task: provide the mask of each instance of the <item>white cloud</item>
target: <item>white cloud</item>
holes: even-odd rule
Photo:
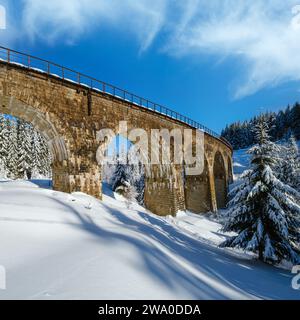
[[[241,70],[232,83],[239,83],[235,86],[233,97],[240,98],[252,94],[264,88],[275,86],[284,82],[300,80],[300,0],[187,0],[183,1],[167,0],[22,0],[23,17],[19,27],[33,40],[37,38],[54,43],[61,40],[71,43],[83,37],[90,32],[101,32],[101,26],[107,25],[121,32],[126,32],[135,37],[139,43],[139,53],[147,50],[156,39],[158,34],[163,34],[164,43],[158,42],[167,54],[180,56],[193,54],[204,55],[213,55],[217,61],[222,61],[227,57],[233,57]]]
[[[231,0],[223,1],[201,1],[194,13],[193,19],[177,37],[173,38],[167,48],[169,52],[176,52],[180,55],[198,52],[202,54],[212,54],[218,57],[232,56],[244,64],[244,75],[238,79],[240,83],[236,88],[234,94],[235,98],[240,98],[254,93],[263,88],[277,85],[283,82],[294,80],[300,80],[300,57],[298,53],[300,49],[300,8],[296,7],[297,1],[259,1],[236,1]]]
[[[153,40],[160,29],[164,20],[165,8],[166,0],[152,0],[151,3],[147,0],[140,0],[136,1],[130,0],[33,0],[23,0],[24,6],[23,21],[23,25],[31,39],[40,38],[52,42],[63,36],[69,42],[75,41],[81,37],[87,32],[93,30],[102,25],[107,24],[124,31],[128,31],[134,34],[140,42],[140,47],[141,51],[146,50]]]

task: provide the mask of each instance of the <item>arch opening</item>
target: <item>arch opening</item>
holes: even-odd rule
[[[214,175],[215,189],[217,206],[218,210],[226,207],[227,197],[227,189],[226,172],[224,160],[222,154],[218,151],[217,151],[214,158],[214,165],[213,169]]]
[[[0,178],[9,179],[42,180],[52,180],[52,155],[45,139],[28,121],[5,114],[0,114]]]
[[[48,152],[50,159],[52,159],[47,162],[51,165],[49,169],[46,168],[46,163],[44,163],[44,172],[48,171],[52,179],[52,185],[54,189],[66,192],[70,192],[70,183],[67,160],[68,162],[68,154],[65,140],[58,132],[51,120],[49,114],[44,114],[36,108],[34,108],[10,96],[0,96],[0,114],[6,115],[6,118],[11,119],[16,119],[15,122],[19,119],[20,123],[24,125],[34,132],[43,142],[43,149]],[[32,176],[32,172],[27,172],[26,174],[28,179],[28,174]],[[16,178],[22,178],[21,176]]]
[[[67,160],[68,156],[67,148],[63,137],[59,134],[56,128],[52,122],[48,113],[44,114],[36,108],[34,108],[10,96],[0,96],[0,113],[9,115],[23,120],[31,124],[45,139],[48,145],[52,155],[53,162]]]
[[[132,142],[126,138],[119,134],[110,141],[105,151],[105,155],[109,162],[105,162],[102,166],[102,182],[106,184],[111,190],[120,194],[130,201],[137,201],[139,204],[144,205],[145,179],[145,169],[140,157],[136,151]]]

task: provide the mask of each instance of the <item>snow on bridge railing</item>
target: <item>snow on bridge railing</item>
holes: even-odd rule
[[[149,109],[153,111],[186,124],[194,128],[201,130],[225,143],[228,147],[232,149],[231,144],[225,139],[215,132],[199,123],[177,112],[158,104],[112,85],[68,68],[46,60],[7,48],[0,46],[0,61],[24,67],[56,77],[90,89],[102,93],[110,95],[128,102],[137,106]]]

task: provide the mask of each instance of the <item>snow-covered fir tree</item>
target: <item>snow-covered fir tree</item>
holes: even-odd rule
[[[45,140],[41,134],[34,130],[33,126],[24,120],[1,114],[0,117],[0,147],[1,177],[6,178],[15,179],[51,177],[51,154]]]
[[[295,263],[299,261],[300,223],[300,195],[296,190],[277,179],[273,171],[276,159],[274,155],[278,153],[278,148],[269,138],[267,125],[263,120],[255,126],[255,136],[258,143],[248,151],[252,156],[251,165],[251,169],[244,174],[242,183],[233,189],[229,195],[231,199],[228,205],[227,219],[223,228],[224,231],[233,231],[238,234],[230,238],[221,244],[222,247],[236,247],[257,253],[260,260],[269,263],[274,264],[278,263],[284,259]]]
[[[7,169],[3,160],[3,159],[0,158],[0,179],[6,179],[7,177]]]
[[[1,173],[0,177],[7,177],[7,164],[8,146],[8,139],[9,135],[7,126],[6,125],[6,121],[5,117],[1,114],[0,115],[0,153],[1,169]]]
[[[137,153],[135,148],[133,147],[131,148],[130,148],[127,156],[128,158],[128,164],[126,169],[128,178],[130,183],[134,188],[136,192],[136,200],[137,200],[139,204],[143,205],[144,203],[145,180],[145,171],[144,166],[141,161],[140,157]]]
[[[121,160],[117,160],[117,164],[115,165],[115,169],[112,176],[111,181],[112,190],[114,191],[121,186],[125,187],[129,184],[129,180],[126,169],[126,164],[122,163],[122,161]]]
[[[23,148],[25,152],[24,156],[25,176],[29,179],[33,178],[33,173],[35,165],[34,159],[35,157],[34,150],[32,147],[32,137],[34,134],[34,129],[29,123],[25,122],[24,123],[24,129],[25,129],[22,136],[24,140],[23,141],[22,148]]]
[[[30,162],[31,158],[30,149],[30,140],[28,137],[26,125],[25,121],[20,119],[17,119],[16,124],[16,133],[17,135],[16,139],[17,157],[17,164],[15,170],[15,177],[21,179],[27,178],[27,173],[29,172],[30,168]]]
[[[134,148],[132,146],[128,151],[123,151],[118,155],[113,155],[114,164],[105,164],[103,167],[103,174],[104,180],[110,184],[113,191],[117,191],[123,194],[127,193],[125,196],[137,201],[139,204],[144,205],[144,200],[145,178],[144,168]]]
[[[290,130],[286,138],[286,143],[281,147],[280,158],[281,158],[277,169],[278,175],[279,180],[300,191],[300,160],[298,147],[294,136]]]
[[[52,161],[48,146],[44,138],[40,134],[36,133],[35,136],[35,150],[37,158],[36,167],[37,171],[40,176],[46,177],[50,177],[51,167],[51,163]]]
[[[18,178],[18,151],[17,138],[18,140],[16,121],[11,121],[8,117],[6,120],[7,135],[8,133],[6,149],[7,151],[7,155],[5,161],[6,161],[7,175],[10,179],[14,179]]]
[[[39,178],[40,174],[41,163],[40,158],[39,149],[40,151],[40,136],[38,132],[34,130],[33,131],[31,137],[31,147],[32,153],[31,151],[32,163],[32,177],[37,178]]]

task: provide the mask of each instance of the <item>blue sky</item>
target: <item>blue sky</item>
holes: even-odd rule
[[[264,110],[278,110],[300,99],[300,1],[258,0],[188,0],[184,1],[166,0],[51,0],[0,0],[0,4],[6,8],[6,30],[0,30],[0,44],[59,63],[111,83],[157,102],[186,115],[218,132],[228,123],[238,120],[243,120]]]

